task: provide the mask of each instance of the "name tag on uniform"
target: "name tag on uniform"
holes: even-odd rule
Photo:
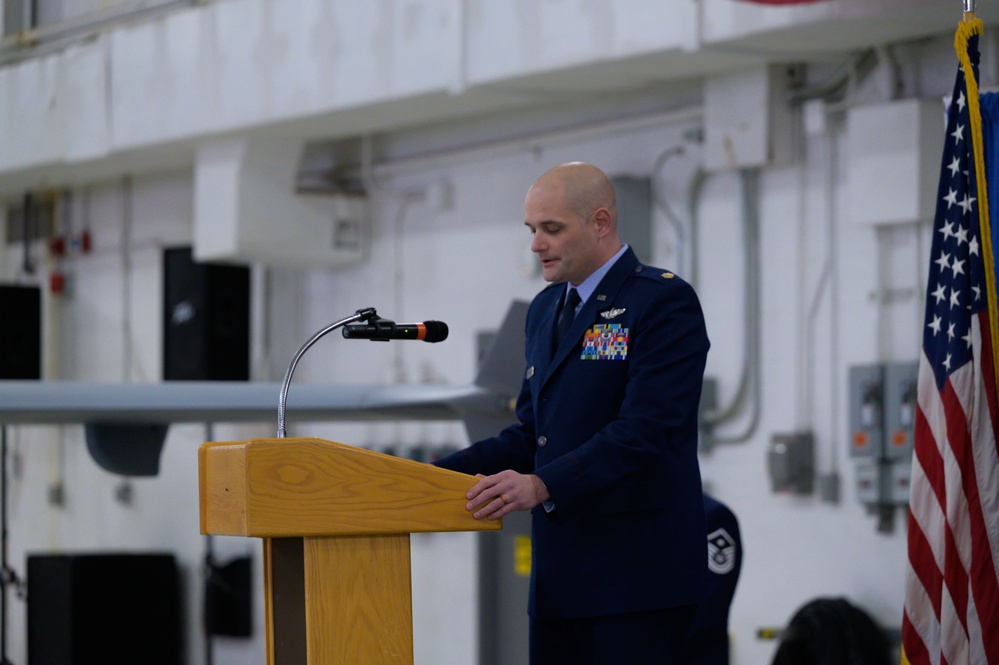
[[[596,324],[585,332],[581,356],[581,360],[623,360],[627,358],[628,349],[629,329],[619,324]]]

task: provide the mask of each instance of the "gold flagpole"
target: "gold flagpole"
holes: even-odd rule
[[[964,22],[970,22],[975,20],[975,0],[963,0],[964,10],[963,18]]]

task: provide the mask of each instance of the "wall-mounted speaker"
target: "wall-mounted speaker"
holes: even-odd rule
[[[194,262],[191,247],[165,249],[164,254],[164,333],[163,380],[190,380],[247,381],[250,376],[250,272],[248,267]]]
[[[179,665],[182,661],[182,631],[179,574],[173,554],[143,553],[97,554],[59,554],[29,555],[27,561],[28,598],[27,603],[28,665],[135,665]]]
[[[41,288],[33,286],[9,285],[0,285],[0,312],[3,322],[0,326],[0,379],[41,379]]]

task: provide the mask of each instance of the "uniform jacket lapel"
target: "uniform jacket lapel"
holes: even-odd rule
[[[551,362],[554,351],[553,345],[555,321],[561,299],[564,295],[564,288],[557,289],[551,288],[549,301],[545,304],[542,311],[540,324],[537,329],[537,346],[538,352],[536,356],[532,358],[532,368],[538,377],[545,377],[552,366]]]

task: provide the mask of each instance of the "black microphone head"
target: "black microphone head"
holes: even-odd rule
[[[424,341],[434,343],[445,340],[448,336],[448,327],[446,323],[439,321],[432,320],[424,322],[424,324],[426,331]]]

